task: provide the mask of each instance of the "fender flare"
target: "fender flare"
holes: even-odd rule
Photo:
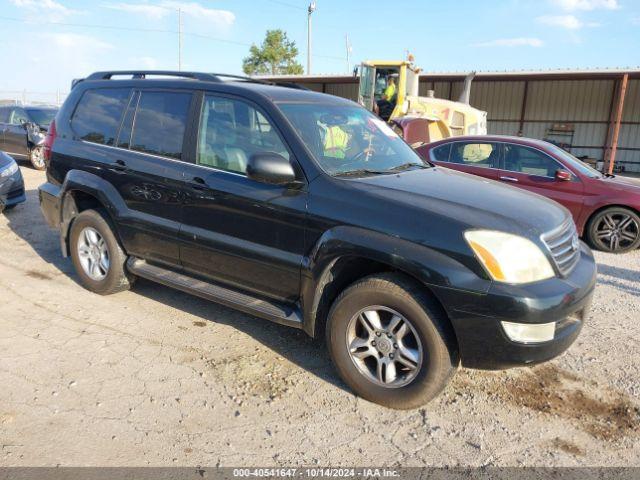
[[[62,193],[60,203],[60,227],[61,245],[63,248],[63,255],[68,256],[68,236],[70,227],[75,217],[79,214],[78,207],[73,196],[73,192],[81,192],[89,195],[97,199],[112,219],[116,219],[121,216],[126,212],[127,208],[125,203],[116,189],[111,184],[95,174],[79,170],[70,170],[67,174],[61,188]],[[112,222],[115,226],[117,235],[117,222]]]
[[[301,292],[305,323],[304,328],[310,335],[315,336],[320,304],[325,287],[332,281],[332,268],[341,259],[352,257],[378,262],[408,275],[426,286],[449,288],[457,288],[485,294],[492,282],[480,277],[466,266],[450,256],[427,246],[382,233],[352,226],[339,226],[325,232],[315,244],[303,269]]]

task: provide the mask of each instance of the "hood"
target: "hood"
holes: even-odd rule
[[[405,212],[411,211],[416,214],[423,210],[447,219],[453,219],[467,228],[481,228],[498,230],[527,236],[537,237],[557,227],[571,215],[567,210],[557,203],[544,197],[510,186],[480,177],[440,167],[426,169],[414,170],[395,175],[384,175],[359,178],[354,180],[370,194],[380,197],[384,197]]]
[[[623,192],[627,193],[636,194],[639,196],[639,202],[640,200],[640,179],[636,178],[626,177],[618,175],[614,177],[605,177],[594,179],[592,181],[600,182],[604,184],[609,188]]]
[[[15,160],[11,157],[5,153],[0,151],[0,169],[9,165],[10,164],[15,162]]]

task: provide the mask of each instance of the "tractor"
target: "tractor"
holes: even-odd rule
[[[414,66],[413,59],[410,55],[407,61],[364,61],[359,68],[359,85],[358,102],[367,109],[375,113],[384,120],[411,145],[418,145],[454,136],[467,135],[483,135],[487,133],[487,113],[470,106],[469,101],[471,85],[475,71],[465,78],[463,91],[458,101],[436,98],[432,90],[428,91],[426,96],[418,96],[420,68]],[[390,98],[386,98],[387,86],[391,83],[395,83],[395,94]]]

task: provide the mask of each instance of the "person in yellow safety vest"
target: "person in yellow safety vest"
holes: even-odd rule
[[[395,77],[391,76],[390,75],[387,79],[387,85],[382,97],[382,99],[388,101],[388,102],[392,102],[394,97],[396,93],[396,82]]]
[[[340,159],[345,159],[349,140],[349,134],[343,130],[339,125],[327,125],[324,142],[324,156]]]

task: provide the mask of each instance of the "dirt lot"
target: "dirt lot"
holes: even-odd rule
[[[142,280],[131,291],[108,297],[93,295],[78,285],[71,263],[60,256],[56,233],[46,227],[39,211],[36,190],[44,175],[22,166],[28,189],[28,202],[0,217],[0,465],[259,465],[474,465],[640,465],[640,251],[624,256],[597,254],[600,274],[592,317],[575,345],[559,359],[537,368],[494,373],[461,370],[444,394],[423,409],[400,412],[379,407],[354,397],[337,378],[322,348],[302,334]]]

